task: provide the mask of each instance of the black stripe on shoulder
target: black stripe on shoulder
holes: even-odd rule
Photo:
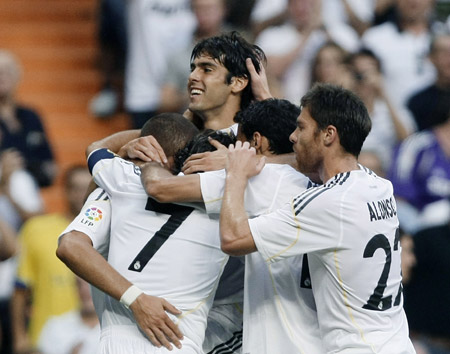
[[[104,190],[102,190],[102,191],[97,197],[96,199],[95,197],[95,201],[97,201],[101,199],[102,199],[102,197],[106,194]]]
[[[206,354],[235,354],[235,351],[242,347],[242,330],[240,331],[234,332],[231,338],[226,342],[218,345]]]
[[[337,185],[342,185],[346,182],[350,175],[350,172],[347,172],[336,175],[334,179],[326,184],[318,187],[312,188],[306,191],[300,195],[298,200],[294,198],[294,208],[296,217],[312,200],[313,200],[323,193],[331,189]]]
[[[324,187],[317,190],[316,193],[312,194],[310,198],[306,200],[305,200],[295,208],[295,214],[296,216],[313,200],[320,195],[333,187],[334,185],[332,186]]]
[[[312,187],[306,190],[294,198],[294,209],[298,207],[299,203],[300,204],[311,195],[317,192],[318,189],[323,188],[323,186],[318,186],[320,187]]]
[[[343,185],[347,180],[350,176],[350,172],[345,172],[347,173],[343,174],[341,181],[340,180],[339,185]]]
[[[360,165],[362,168],[366,173],[375,177],[378,177],[376,173],[370,169],[365,166],[361,165]]]

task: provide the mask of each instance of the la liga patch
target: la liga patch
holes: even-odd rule
[[[95,222],[100,221],[103,217],[103,213],[101,209],[97,207],[90,207],[90,208],[86,210],[85,215],[89,220]]]

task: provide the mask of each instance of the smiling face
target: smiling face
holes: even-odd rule
[[[310,174],[318,172],[323,160],[322,151],[322,146],[320,142],[321,132],[318,128],[317,122],[310,115],[308,108],[303,107],[301,113],[297,120],[297,127],[290,137],[290,140],[293,144],[293,150],[294,150],[299,171],[305,174]]]
[[[188,82],[188,91],[190,100],[189,109],[193,112],[198,114],[203,117],[210,111],[215,112],[219,111],[226,106],[232,93],[232,85],[227,83],[227,79],[228,70],[216,60],[206,55],[201,55],[193,60],[191,64],[191,73]]]

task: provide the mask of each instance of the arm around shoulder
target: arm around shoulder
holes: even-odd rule
[[[174,176],[166,169],[154,162],[150,162],[141,166],[141,180],[145,190],[148,195],[157,201],[162,203],[175,202],[199,202],[203,200],[202,197],[200,185],[200,178],[197,174],[181,176]]]

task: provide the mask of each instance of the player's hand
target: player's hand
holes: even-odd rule
[[[167,164],[167,158],[161,146],[153,136],[149,135],[150,136],[140,137],[135,139],[122,146],[118,153],[119,156],[123,157],[127,157],[131,159],[139,159],[145,162],[155,161],[161,164]]]
[[[268,81],[264,66],[262,62],[260,62],[260,72],[258,73],[255,68],[251,59],[247,57],[246,63],[247,68],[249,71],[251,79],[251,86],[253,94],[256,100],[259,101],[273,97],[269,89]]]
[[[217,150],[210,152],[199,153],[191,155],[185,162],[182,168],[182,172],[185,174],[190,174],[199,172],[219,170],[225,168],[226,164],[228,149],[218,141],[210,138],[209,141]]]
[[[237,141],[235,145],[230,145],[228,149],[227,164],[226,166],[227,174],[231,174],[238,175],[243,177],[248,178],[252,177],[260,173],[265,164],[265,157],[263,157],[256,155],[256,150],[247,142],[242,143],[241,141]]]
[[[180,340],[183,339],[183,335],[176,324],[170,319],[166,312],[176,315],[182,314],[180,311],[164,299],[144,294],[142,294],[131,304],[130,308],[132,311],[135,319],[141,329],[153,344],[158,347],[164,346],[169,350],[173,349],[171,342],[178,348],[181,348]]]

